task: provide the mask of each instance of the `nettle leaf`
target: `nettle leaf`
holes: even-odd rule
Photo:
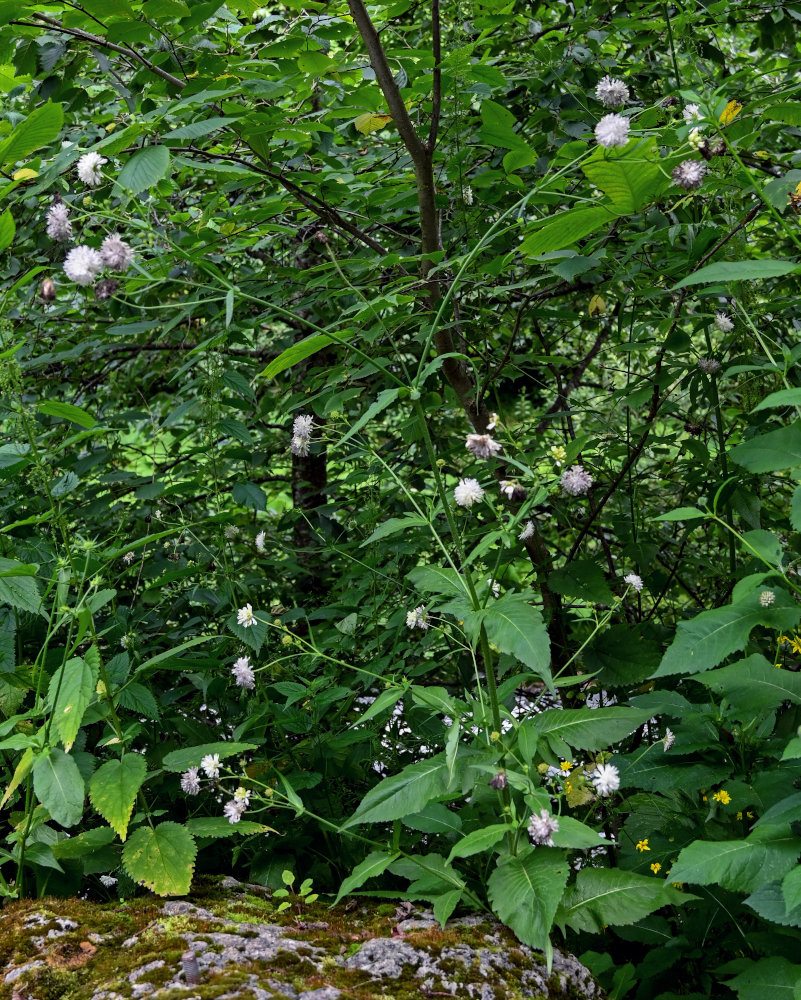
[[[753,961],[742,959],[749,966],[734,978],[727,981],[725,985],[736,992],[740,1000],[799,1000],[799,982],[801,982],[801,965],[791,963],[787,958],[773,957]]]
[[[548,740],[560,741],[575,749],[588,750],[597,750],[623,739],[653,715],[649,710],[628,708],[622,705],[595,709],[548,709],[529,720],[534,729]]]
[[[84,713],[94,695],[98,677],[98,670],[81,657],[74,657],[58,668],[51,679],[49,687],[49,699],[52,707],[53,721],[57,732],[67,752],[71,749],[81,725]]]
[[[36,796],[55,822],[66,828],[75,826],[82,817],[85,792],[84,780],[73,758],[58,748],[50,748],[37,758],[33,766],[33,785]]]
[[[559,926],[567,926],[577,931],[601,932],[605,926],[633,923],[666,905],[682,905],[696,897],[674,888],[661,880],[618,869],[604,869],[584,868],[578,874],[575,886],[567,890],[555,919]]]
[[[139,790],[146,776],[147,765],[143,755],[128,752],[122,759],[106,761],[94,774],[89,783],[89,795],[92,805],[117,833],[122,841],[126,840],[128,825]]]
[[[222,760],[235,755],[240,755],[246,752],[257,749],[257,745],[252,743],[226,742],[215,742],[169,752],[163,759],[161,765],[165,770],[173,772],[185,772],[188,768],[199,766],[202,759],[208,755],[217,755]]]
[[[420,811],[433,799],[446,794],[451,789],[452,781],[449,767],[444,752],[433,757],[410,765],[398,774],[384,779],[367,793],[352,816],[342,825],[343,829],[360,824],[395,820]]]
[[[27,564],[23,564],[15,560],[0,558],[0,605],[5,605],[34,614],[39,614],[41,609],[41,601],[37,581],[30,576]]]
[[[333,904],[338,903],[341,899],[360,887],[371,878],[381,875],[390,865],[401,856],[397,853],[375,852],[370,853],[353,871],[342,883]]]
[[[486,631],[488,639],[502,652],[513,655],[544,680],[548,686],[552,687],[550,668],[550,641],[540,611],[530,603],[530,594],[510,592],[491,602],[486,608],[467,614],[464,620],[465,630],[476,640],[482,623]]]
[[[797,468],[801,467],[801,421],[797,420],[787,426],[756,436],[733,448],[728,452],[731,459],[751,473],[765,473]]]
[[[717,666],[729,655],[743,650],[753,629],[759,624],[781,632],[794,627],[801,617],[801,608],[788,593],[778,588],[771,588],[775,595],[775,602],[767,608],[760,605],[760,588],[750,592],[738,602],[731,605],[702,612],[691,620],[679,623],[674,641],[666,652],[654,677],[705,671]]]
[[[580,168],[590,182],[607,195],[621,214],[631,214],[640,210],[644,204],[652,199],[663,186],[663,174],[657,162],[658,152],[655,139],[651,138],[644,142],[632,144],[622,149],[619,155],[612,157],[608,150],[598,149]]]
[[[151,691],[143,685],[137,682],[129,682],[116,693],[117,704],[122,707],[151,719],[158,719],[160,714],[159,704]]]
[[[757,713],[777,706],[788,700],[801,705],[801,674],[785,670],[779,670],[761,655],[755,654],[734,664],[688,678],[702,684],[718,695],[726,698],[735,708]]]
[[[173,822],[164,822],[154,828],[147,826],[138,828],[126,843],[122,855],[123,866],[131,879],[159,896],[186,895],[190,890],[197,850],[195,839],[184,825]]]
[[[549,935],[559,903],[562,898],[569,872],[569,866],[563,852],[557,848],[537,847],[524,847],[516,857],[509,856],[501,858],[488,883],[488,898],[499,919],[512,928],[519,939],[531,947],[542,950],[547,947]]]
[[[762,918],[784,926],[801,927],[801,905],[797,904],[792,908],[788,905],[783,894],[782,888],[795,873],[801,871],[801,867],[796,867],[784,880],[781,884],[777,882],[763,886],[744,900],[745,904],[750,907]]]
[[[453,569],[434,566],[417,566],[406,575],[417,591],[451,597],[464,597],[468,595],[468,590],[463,578]]]
[[[671,880],[706,885],[715,883],[734,891],[751,893],[768,883],[780,880],[794,867],[801,849],[801,840],[788,831],[785,826],[767,825],[757,829],[746,839],[721,842],[697,841],[682,850],[671,870]]]
[[[258,656],[266,638],[268,626],[267,621],[267,613],[254,609],[254,615],[257,616],[254,624],[245,628],[238,624],[236,614],[232,615],[227,622],[229,630],[241,641],[250,647]]]
[[[271,833],[278,832],[274,829],[258,822],[241,820],[233,824],[223,816],[215,817],[200,817],[186,820],[186,827],[194,837],[216,839],[239,835],[249,835]]]

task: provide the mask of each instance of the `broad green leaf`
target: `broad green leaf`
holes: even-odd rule
[[[619,767],[621,788],[638,788],[650,791],[669,792],[678,790],[687,791],[696,791],[722,780],[728,776],[728,770],[718,769],[705,764],[679,764],[666,755],[663,750],[656,749],[646,754],[637,753],[626,756],[616,756],[614,763]]]
[[[801,674],[777,668],[758,653],[745,659],[707,673],[703,673],[690,678],[704,685],[718,696],[727,699],[735,709],[753,714],[776,707],[786,701],[801,705]]]
[[[677,508],[666,513],[654,517],[653,520],[658,521],[669,521],[667,522],[694,520],[700,518],[706,518],[708,515],[698,508],[690,506]]]
[[[433,757],[410,765],[398,774],[384,779],[367,793],[352,816],[341,825],[343,829],[366,823],[391,821],[421,811],[430,801],[447,793],[451,782],[448,765],[443,752]]]
[[[367,409],[357,421],[340,440],[337,447],[342,445],[369,423],[372,419],[391,405],[397,400],[399,392],[399,388],[387,388],[378,393],[378,397]]]
[[[581,599],[593,603],[612,603],[614,598],[602,570],[594,561],[580,559],[575,560],[560,568],[553,571],[548,578],[548,582],[551,589],[560,594]]]
[[[516,857],[508,856],[501,859],[488,880],[488,896],[493,909],[501,921],[509,926],[523,943],[540,950],[545,950],[556,911],[563,894],[569,873],[569,866],[563,852],[555,848],[541,847],[524,847]]]
[[[566,925],[577,931],[601,932],[605,926],[633,923],[666,905],[682,905],[695,897],[674,888],[658,878],[643,876],[619,869],[606,869],[584,868],[579,872],[575,886],[567,890],[555,921],[561,926]]]
[[[120,759],[110,760],[103,764],[93,775],[89,783],[89,795],[92,805],[117,833],[122,841],[126,840],[128,825],[139,790],[146,776],[147,766],[143,756],[135,753],[128,753]]]
[[[511,827],[506,824],[491,824],[468,833],[453,847],[447,860],[450,862],[455,858],[468,857],[486,851],[493,847],[510,832]]]
[[[165,770],[173,772],[185,772],[188,768],[199,766],[203,757],[210,755],[217,755],[222,760],[235,755],[239,755],[257,748],[257,744],[232,742],[215,742],[189,748],[185,748],[168,753],[163,759],[161,765]]]
[[[333,904],[338,903],[341,899],[362,886],[366,881],[383,873],[400,855],[396,853],[373,851],[365,858],[342,883]]]
[[[581,169],[589,181],[608,196],[613,203],[616,210],[622,214],[632,214],[639,211],[643,205],[654,197],[662,185],[662,176],[659,165],[653,160],[655,141],[651,148],[633,147],[625,151],[631,155],[614,159],[599,156],[591,158],[582,165]]]
[[[725,283],[742,280],[756,280],[787,275],[801,270],[801,265],[793,261],[765,259],[758,260],[726,261],[711,264],[692,273],[675,284],[672,290],[676,290],[693,285],[712,282]]]
[[[749,967],[734,978],[727,981],[725,985],[736,992],[739,1000],[801,1000],[801,964],[792,964],[788,959],[781,957],[771,957],[749,962]]]
[[[135,195],[155,185],[168,172],[170,165],[170,153],[166,146],[160,145],[145,146],[133,154],[124,165],[118,176],[116,185]]]
[[[801,814],[801,792],[796,792],[771,806],[754,824],[755,828],[766,825],[775,825],[795,821]]]
[[[801,485],[794,490],[791,501],[790,516],[790,521],[792,528],[796,531],[801,531]]]
[[[338,334],[336,339],[325,334],[316,333],[294,344],[285,350],[276,358],[260,373],[259,377],[271,379],[340,339],[346,339],[353,335],[354,331]]]
[[[160,715],[159,704],[151,690],[138,682],[130,682],[118,690],[115,696],[118,705],[135,713],[151,719],[158,719]]]
[[[784,102],[766,107],[763,112],[764,117],[772,121],[777,121],[796,126],[801,126],[801,102],[797,101]]]
[[[418,566],[407,574],[409,580],[416,589],[423,592],[446,596],[462,597],[468,594],[467,587],[462,576],[453,569],[433,566]]]
[[[41,600],[36,580],[31,577],[28,571],[28,565],[20,563],[15,560],[0,558],[0,606],[5,605],[34,614],[39,614],[41,607]]]
[[[28,776],[35,762],[33,749],[30,746],[23,754],[16,766],[11,780],[4,793],[2,800],[0,800],[0,808],[2,808],[11,797],[14,792]]]
[[[762,473],[779,471],[801,467],[801,421],[796,420],[789,425],[752,438],[730,450],[729,454],[732,460],[751,473]]]
[[[801,737],[795,737],[789,741],[782,755],[781,760],[796,759],[801,758]]]
[[[94,427],[96,423],[95,419],[86,411],[72,404],[55,401],[43,401],[38,404],[39,412],[73,422],[87,429]]]
[[[796,865],[784,878],[781,885],[782,893],[788,912],[801,907],[801,865]]]
[[[141,827],[134,832],[123,849],[122,860],[126,871],[132,880],[159,895],[166,896],[188,894],[191,885],[197,849],[194,838],[184,825],[173,822],[164,822],[153,828],[147,826]]]
[[[794,909],[788,907],[782,893],[782,884],[776,882],[763,886],[744,900],[745,904],[750,907],[762,918],[784,926],[801,927],[801,905],[797,905]],[[792,876],[793,872],[784,879],[785,883]],[[797,867],[794,871],[801,870]]]
[[[246,507],[261,511],[266,510],[267,506],[267,498],[263,490],[258,485],[248,482],[234,485],[232,493],[233,498],[236,503]]]
[[[654,677],[693,673],[708,670],[718,665],[729,655],[743,650],[752,630],[759,624],[780,631],[793,628],[801,616],[801,609],[785,591],[774,587],[775,603],[765,608],[760,603],[760,590],[754,590],[738,603],[702,612],[692,619],[679,624],[673,643],[667,650]]]
[[[393,707],[406,693],[404,688],[397,688],[393,687],[381,692],[369,706],[350,727],[351,728],[358,726],[384,711]]]
[[[588,671],[600,671],[598,679],[603,686],[620,686],[639,683],[652,675],[659,665],[662,653],[661,645],[645,625],[636,630],[629,625],[615,625],[600,633],[584,651],[583,658]]]
[[[74,759],[59,748],[52,747],[39,756],[33,766],[33,785],[35,794],[55,822],[66,828],[74,826],[79,822],[82,816],[85,791],[84,781]]]
[[[536,256],[571,246],[579,240],[614,221],[617,216],[607,208],[594,206],[589,208],[573,209],[559,214],[554,221],[549,222],[525,238],[518,249],[522,253],[529,256]]]
[[[52,846],[54,856],[58,859],[72,859],[79,858],[92,853],[113,842],[115,838],[115,832],[109,827],[97,827],[83,832],[67,839],[59,841]]]
[[[777,408],[794,407],[801,406],[801,388],[790,388],[781,390],[771,393],[767,396],[752,409],[751,412],[756,412],[768,409]]]
[[[243,820],[233,823],[223,816],[203,817],[188,819],[185,825],[193,837],[201,838],[218,839],[237,835],[246,836],[258,834],[276,833],[274,829],[258,822]]]
[[[81,657],[73,657],[56,670],[51,679],[49,693],[53,723],[66,751],[70,751],[80,728],[84,713],[94,695],[99,672]]]
[[[48,102],[33,111],[17,125],[9,136],[0,145],[0,163],[12,164],[25,159],[29,154],[42,146],[49,144],[58,137],[63,121],[63,110],[60,104]]]
[[[428,522],[425,517],[417,514],[410,513],[399,517],[391,518],[381,524],[372,532],[370,536],[361,543],[359,547],[364,547],[374,542],[397,533],[403,532],[409,528],[427,526]]]
[[[528,720],[541,737],[562,741],[574,749],[587,750],[598,750],[623,739],[653,715],[648,709],[635,709],[622,706],[612,706],[593,709],[588,708],[572,709],[547,709]]]
[[[558,817],[559,829],[552,834],[552,838],[556,847],[576,849],[584,849],[595,848],[609,844],[609,841],[602,837],[587,825],[572,817],[564,815]]]
[[[174,140],[193,140],[209,134],[214,131],[225,129],[239,120],[234,117],[225,117],[213,116],[177,128],[172,130],[163,137],[166,142]]]
[[[443,929],[462,897],[464,890],[460,888],[448,891],[434,898],[432,909],[435,918]]]
[[[682,850],[671,870],[671,881],[695,883],[700,885],[719,884],[725,888],[744,893],[753,892],[765,884],[782,879],[795,865],[801,849],[801,839],[786,831],[786,827],[766,826],[754,831],[747,839],[720,842],[696,841]]]
[[[481,106],[481,113],[482,125],[478,135],[479,141],[495,147],[513,150],[529,151],[529,145],[521,135],[514,131],[515,120],[514,116],[507,108],[496,102],[489,100],[483,100]]]
[[[441,803],[432,802],[416,813],[403,817],[402,821],[403,825],[415,830],[426,833],[460,833],[462,828],[462,820],[458,813]]]
[[[367,112],[354,119],[353,124],[356,129],[363,134],[366,135],[384,128],[392,121],[391,115],[374,112]]]
[[[532,605],[529,594],[509,592],[494,600],[483,610],[469,613],[464,620],[465,630],[477,639],[482,623],[489,640],[503,652],[514,656],[539,676],[551,687],[550,662],[550,641],[540,611]]]
[[[16,229],[13,217],[11,213],[10,209],[6,209],[0,217],[0,253],[8,248],[13,241]]]

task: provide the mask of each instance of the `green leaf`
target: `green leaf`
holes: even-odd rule
[[[137,829],[127,842],[123,850],[122,859],[126,871],[133,881],[162,896],[187,894],[190,889],[197,849],[194,838],[184,825],[172,822],[165,822],[154,828],[147,826]]]
[[[327,335],[316,333],[292,345],[271,362],[267,366],[261,373],[259,377],[274,378],[279,374],[311,356],[336,341]],[[354,330],[337,335],[338,340],[345,339],[353,335]]]
[[[623,739],[653,715],[648,709],[635,709],[622,706],[612,706],[593,709],[588,708],[574,709],[548,709],[534,716],[529,720],[534,729],[548,740],[560,740],[575,749],[592,750],[603,748]]]
[[[748,968],[732,979],[728,980],[725,985],[738,993],[739,1000],[801,1000],[801,965],[794,965],[784,957],[772,957],[749,962]]]
[[[683,849],[671,869],[671,881],[685,882],[707,885],[716,883],[725,888],[744,893],[753,892],[765,884],[779,880],[794,867],[801,848],[801,841],[782,826],[765,826],[757,829],[747,839],[720,842],[696,841]]]
[[[76,859],[95,852],[111,843],[115,838],[115,832],[109,827],[99,827],[88,830],[69,838],[58,842],[52,845],[53,854],[58,859]]]
[[[614,599],[601,568],[592,560],[574,560],[563,567],[555,570],[548,576],[548,582],[551,589],[560,594],[578,598],[593,603],[612,603]]]
[[[790,513],[790,524],[795,531],[801,531],[801,486],[797,486],[792,495]]]
[[[158,719],[160,714],[159,704],[151,691],[143,685],[137,682],[127,684],[118,691],[116,695],[117,703],[122,707],[151,719]]]
[[[86,411],[78,407],[71,404],[55,401],[41,401],[38,406],[39,412],[48,415],[71,421],[87,429],[94,427],[96,423],[95,419]]]
[[[360,543],[360,547],[364,547],[376,541],[400,532],[404,532],[409,528],[427,526],[429,521],[423,516],[416,514],[410,513],[399,517],[391,518],[379,525],[371,534],[367,539]]]
[[[169,142],[173,140],[193,140],[209,134],[214,131],[226,128],[233,123],[238,122],[237,118],[216,116],[190,123],[172,130],[164,136],[165,141]]]
[[[431,566],[419,566],[408,572],[407,577],[415,588],[423,592],[446,596],[463,597],[468,594],[467,587],[462,576],[454,569]]]
[[[0,253],[12,244],[16,230],[13,217],[9,208],[0,217]]]
[[[341,446],[364,427],[376,416],[396,401],[399,393],[400,389],[396,387],[382,390],[378,395],[377,399],[373,402],[356,422],[339,441],[337,447]]]
[[[725,667],[689,678],[702,684],[719,696],[725,697],[736,710],[744,710],[751,714],[758,713],[776,707],[786,701],[801,705],[801,674],[777,668],[758,653]]]
[[[562,851],[546,847],[524,847],[516,857],[508,856],[501,859],[489,879],[488,886],[489,901],[500,920],[511,927],[521,942],[537,949],[544,950],[548,944],[548,938],[556,911],[563,894],[569,873],[569,866]]]
[[[801,865],[796,865],[785,877],[782,882],[781,888],[784,901],[788,912],[801,908]]]
[[[58,668],[51,678],[49,689],[49,697],[52,708],[52,720],[66,751],[70,751],[80,728],[84,713],[94,695],[99,672],[81,657],[74,657]]]
[[[793,261],[764,259],[759,260],[727,261],[710,264],[687,276],[672,287],[674,291],[685,287],[708,282],[720,282],[725,283],[742,280],[756,280],[787,275],[801,270],[801,265]]]
[[[128,753],[120,759],[110,760],[103,764],[93,775],[89,783],[89,795],[92,805],[117,833],[122,841],[126,840],[128,825],[139,790],[146,776],[147,766],[144,756],[134,753]]]
[[[664,750],[643,755],[639,753],[628,756],[620,755],[615,758],[615,765],[619,767],[621,788],[640,788],[649,791],[670,792],[680,790],[687,792],[705,788],[727,776],[728,772],[719,770],[704,764],[679,764],[664,755]]]
[[[403,817],[403,825],[415,830],[426,833],[460,833],[462,828],[462,821],[460,815],[441,803],[432,802],[416,813]]]
[[[748,471],[754,473],[772,472],[801,467],[801,421],[796,420],[792,424],[753,438],[731,449],[729,453],[731,459]]]
[[[661,879],[643,876],[619,869],[604,869],[584,868],[579,871],[575,885],[565,893],[556,921],[561,926],[566,925],[577,931],[601,932],[605,926],[633,923],[668,904],[681,905],[695,898],[668,885]]]
[[[468,857],[488,850],[504,838],[511,828],[506,824],[492,824],[473,831],[464,836],[452,849],[448,858],[449,863],[456,857]]]
[[[801,927],[801,905],[791,910],[786,904],[782,892],[782,885],[777,882],[763,886],[745,899],[744,903],[750,907],[762,918],[784,926]],[[785,883],[792,874],[792,872],[784,879]],[[797,867],[794,871],[801,871]]]
[[[35,614],[40,613],[41,601],[36,580],[31,577],[28,571],[28,564],[23,564],[11,559],[0,558],[0,605],[5,605]]]
[[[662,174],[659,166],[653,159],[657,155],[655,139],[628,147],[615,159],[596,153],[580,167],[582,171],[590,182],[607,195],[621,214],[630,214],[640,211],[643,205],[654,197],[662,185]]]
[[[232,495],[235,502],[243,506],[262,511],[267,509],[267,498],[263,490],[255,484],[248,482],[246,483],[238,483],[233,488]]]
[[[199,766],[202,758],[208,755],[218,755],[221,761],[235,755],[240,755],[248,751],[257,749],[257,745],[250,743],[226,742],[215,742],[173,751],[165,755],[161,765],[165,770],[173,772],[185,772],[188,768]]]
[[[434,757],[411,764],[398,774],[384,779],[367,793],[352,816],[342,824],[342,829],[366,823],[391,821],[420,811],[432,800],[447,793],[451,784],[451,777],[444,753],[439,753]]]
[[[702,612],[691,620],[679,623],[674,641],[667,650],[654,677],[693,673],[708,670],[716,666],[733,653],[743,650],[752,630],[759,624],[780,631],[792,628],[801,616],[801,609],[785,591],[775,588],[775,603],[766,609],[760,603],[758,590],[754,590],[738,603]]]
[[[74,759],[59,748],[50,748],[37,759],[33,766],[33,783],[35,794],[55,822],[66,828],[74,826],[82,819],[85,790],[84,781]]]
[[[193,837],[201,838],[218,839],[238,835],[250,835],[270,833],[276,833],[274,829],[258,822],[242,820],[232,823],[222,815],[215,817],[203,817],[188,819],[185,825]]]
[[[765,108],[763,113],[765,118],[771,121],[777,121],[796,126],[801,126],[801,102],[797,101],[779,103]]]
[[[397,852],[392,854],[384,852],[374,851],[365,858],[342,883],[334,901],[334,905],[344,897],[360,887],[368,880],[381,874],[400,856]]]
[[[569,816],[564,815],[558,817],[559,829],[551,835],[556,847],[562,848],[583,849],[595,848],[609,844],[609,841],[602,837],[595,831],[585,824]]]
[[[519,248],[519,252],[529,256],[536,256],[571,246],[579,240],[600,228],[613,222],[617,216],[607,208],[595,206],[589,208],[575,209],[559,213],[555,220],[546,224],[524,239]]]
[[[529,144],[513,129],[516,122],[513,114],[506,108],[500,104],[490,100],[483,100],[481,106],[481,114],[482,124],[478,136],[478,140],[491,146],[513,150],[530,151]]]
[[[130,157],[122,169],[117,179],[117,185],[135,195],[155,185],[168,172],[170,165],[170,154],[168,148],[162,145],[152,145],[140,149]]]
[[[552,686],[550,670],[550,641],[540,611],[530,603],[530,594],[509,592],[494,600],[485,609],[467,614],[464,620],[464,627],[476,640],[482,623],[490,642],[494,644],[503,652],[514,656],[544,680],[548,687]]]
[[[369,706],[350,727],[351,728],[358,726],[384,711],[392,707],[403,697],[406,692],[404,688],[398,688],[394,687],[381,692]]]
[[[790,388],[781,390],[771,393],[755,406],[751,411],[751,413],[774,408],[780,408],[801,406],[801,388]]]
[[[6,140],[0,144],[0,163],[11,164],[24,159],[32,152],[56,139],[61,129],[63,121],[63,110],[60,104],[48,102],[33,111],[17,125]]]
[[[706,518],[708,515],[698,508],[690,506],[673,509],[675,510],[654,517],[653,520],[658,521],[666,521],[670,522],[677,521],[686,521],[701,518]]]

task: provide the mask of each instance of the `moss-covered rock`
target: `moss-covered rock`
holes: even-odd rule
[[[152,896],[113,904],[96,904],[83,900],[49,899],[11,903],[0,913],[0,1000],[11,1000],[13,991],[36,1000],[121,1000],[131,998],[162,1000],[347,1000],[407,1000],[446,995],[487,1000],[542,998],[580,1000],[602,996],[588,971],[573,958],[556,951],[550,975],[542,956],[521,945],[507,929],[489,919],[475,916],[449,922],[443,930],[428,913],[363,901],[330,907],[319,901],[280,912],[265,889],[224,879],[201,881],[190,899],[166,901]]]

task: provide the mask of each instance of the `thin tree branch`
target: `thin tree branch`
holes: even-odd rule
[[[436,144],[441,114],[442,94],[441,51],[441,33],[440,0],[432,0],[432,50],[434,61],[432,84],[432,117],[426,147],[429,154],[433,154]]]

